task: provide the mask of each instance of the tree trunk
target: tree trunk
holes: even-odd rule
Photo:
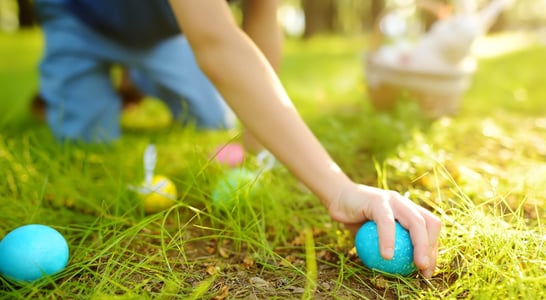
[[[374,28],[378,21],[378,20],[382,13],[385,7],[385,1],[383,0],[371,0],[370,15],[370,28]]]
[[[305,23],[304,38],[307,38],[313,35],[321,33],[330,33],[335,31],[335,27],[337,11],[336,0],[302,0],[302,6],[304,11]]]
[[[23,28],[33,27],[34,26],[36,22],[35,20],[34,13],[32,5],[31,0],[17,0],[18,7],[19,11],[18,14],[19,26]]]
[[[499,15],[495,20],[491,26],[490,30],[489,28],[489,33],[499,32],[505,30],[507,26],[506,21],[507,20],[505,11],[504,11],[499,14]]]

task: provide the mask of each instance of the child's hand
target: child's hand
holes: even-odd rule
[[[426,278],[430,278],[433,274],[435,268],[438,248],[438,241],[441,225],[440,219],[422,207],[396,192],[385,190],[363,185],[353,184],[341,192],[338,198],[333,200],[328,207],[329,213],[333,219],[346,225],[351,231],[356,232],[363,223],[368,220],[373,220],[377,223],[381,256],[386,259],[392,258],[394,246],[395,219],[410,232],[411,237],[414,248],[414,262]]]

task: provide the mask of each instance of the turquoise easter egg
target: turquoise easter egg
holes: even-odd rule
[[[376,222],[370,221],[364,224],[358,231],[355,238],[355,244],[357,253],[360,259],[366,267],[382,271],[391,274],[397,274],[405,276],[413,273],[416,269],[413,259],[413,247],[409,232],[397,222],[395,228],[395,237],[394,254],[391,260],[386,260],[380,255],[379,240]]]
[[[228,171],[215,185],[212,194],[212,202],[214,206],[222,208],[229,208],[236,204],[240,201],[244,200],[253,195],[257,187],[257,175],[249,170],[242,168],[237,168]]]
[[[0,243],[0,273],[7,278],[17,281],[22,281],[31,282],[46,276],[52,275],[62,270],[66,267],[69,257],[69,247],[64,237],[56,230],[48,226],[37,224],[31,224],[19,227],[10,232],[4,237]]]

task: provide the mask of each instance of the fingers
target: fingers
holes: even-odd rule
[[[430,212],[412,202],[408,199],[399,195],[399,198],[393,201],[392,205],[396,216],[401,225],[409,231],[414,249],[414,261],[416,266],[421,270],[424,277],[430,278],[434,272],[437,256],[437,246],[441,225],[440,220]]]
[[[369,214],[370,218],[374,220],[377,226],[379,241],[380,253],[383,258],[387,260],[391,260],[394,254],[395,236],[395,221],[393,212],[391,206],[387,197],[383,197],[383,199],[378,199],[378,201],[374,201],[370,206],[371,209]]]
[[[426,226],[426,222],[418,210],[413,205],[407,204],[405,200],[400,200],[398,198],[396,204],[393,204],[399,213],[397,215],[397,219],[401,225],[409,231],[414,249],[414,264],[421,270],[430,268],[430,257],[429,238]],[[399,201],[403,201],[404,207],[399,208]]]
[[[426,224],[426,228],[428,233],[429,247],[429,251],[430,264],[429,268],[423,270],[423,275],[427,278],[432,277],[436,264],[438,251],[438,241],[441,229],[441,223],[440,219],[428,211],[421,207],[418,207],[418,209],[424,217]]]
[[[396,192],[384,190],[367,186],[359,185],[354,193],[345,193],[340,200],[329,207],[330,213],[334,219],[343,223],[355,234],[365,220],[374,220],[377,224],[381,256],[385,259],[392,259],[394,254],[395,238],[395,219],[410,232],[411,239],[414,249],[414,263],[421,271],[424,277],[430,278],[433,274],[436,265],[438,245],[438,241],[441,225],[440,219],[427,210]]]

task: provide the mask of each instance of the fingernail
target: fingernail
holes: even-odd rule
[[[433,273],[432,271],[427,269],[428,270],[424,270],[422,273],[425,278],[430,279],[432,277]]]
[[[422,267],[426,269],[429,268],[430,264],[430,260],[429,256],[424,256],[422,259]]]
[[[393,257],[394,253],[394,248],[388,247],[389,248],[385,248],[383,252],[384,256],[390,259]]]

